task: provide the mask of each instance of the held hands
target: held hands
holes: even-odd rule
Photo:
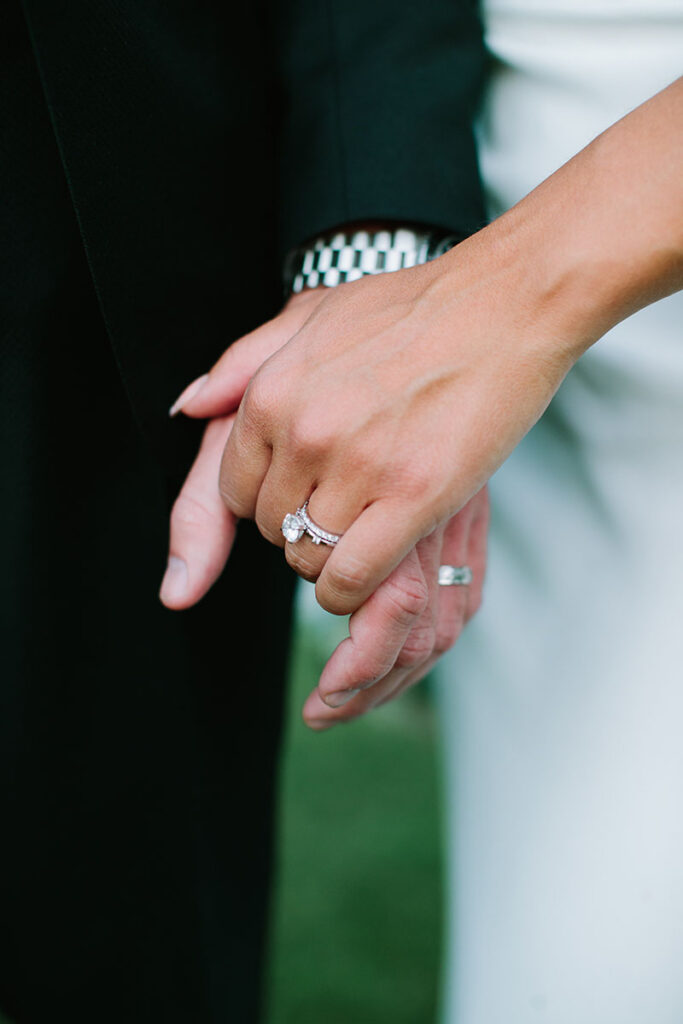
[[[461,632],[463,626],[479,607],[485,567],[488,500],[485,488],[453,519],[422,540],[351,617],[348,636],[334,652],[304,707],[304,718],[312,728],[321,729],[355,717],[393,697],[421,679]],[[221,500],[217,485],[221,456],[246,385],[258,368],[298,330],[328,291],[322,290],[293,297],[280,315],[231,347],[208,375],[188,387],[175,405],[173,410],[210,418],[198,456],[175,504],[171,519],[169,567],[162,586],[161,598],[169,608],[187,608],[200,599],[222,571],[234,539],[237,519]],[[465,587],[438,587],[437,580],[439,564],[470,565],[474,573],[473,584]],[[281,545],[285,542],[279,529],[274,540]],[[299,546],[314,548],[306,538]]]
[[[317,580],[316,593],[321,606],[336,614],[355,613],[420,542],[431,536],[479,492],[489,477],[545,409],[571,362],[558,345],[551,349],[546,337],[555,327],[525,295],[524,268],[501,252],[497,264],[481,240],[489,228],[429,265],[345,284],[286,312],[291,338],[278,344],[249,383],[229,432],[221,469],[221,493],[233,516],[254,518],[266,539],[282,546],[282,519],[309,498],[309,516],[326,531],[344,535],[334,548],[303,541],[284,544],[287,561],[304,579]],[[199,390],[184,399],[183,413],[208,418],[231,412],[255,362],[249,357],[252,346],[264,357],[271,335],[258,332],[227,350]]]
[[[281,544],[281,519],[310,496],[309,513],[318,526],[344,537],[334,549],[287,543],[286,558],[297,571],[316,582],[318,603],[336,613],[355,612],[413,549],[473,497],[540,416],[576,358],[622,318],[683,286],[683,195],[680,182],[681,135],[671,130],[683,111],[682,78],[611,127],[498,220],[429,265],[355,281],[330,292],[299,320],[297,333],[269,357],[250,382],[227,440],[221,474],[222,495],[233,515],[254,517],[266,538]],[[235,399],[247,380],[239,345],[221,359],[202,390],[185,399],[184,412],[201,417],[233,412],[218,400],[222,388]]]
[[[252,517],[268,539],[282,546],[281,522],[308,498],[311,519],[329,533],[344,534],[333,548],[303,542],[285,544],[286,559],[302,576],[315,581],[318,602],[332,613],[352,613],[351,635],[334,653],[305,709],[308,722],[321,727],[388,698],[424,671],[433,653],[444,647],[478,603],[483,569],[486,498],[480,489],[543,412],[574,361],[619,320],[683,286],[679,133],[671,132],[683,105],[682,78],[607,130],[497,221],[431,264],[359,281],[291,303],[281,316],[230,348],[208,376],[193,384],[176,405],[190,416],[214,417],[173,513],[169,567],[160,596],[169,607],[187,607],[199,599],[220,573],[233,540],[236,517]],[[435,571],[440,562],[470,563],[476,573],[470,596],[435,591]],[[224,444],[220,477],[224,508],[215,490],[215,469]],[[375,680],[373,687],[349,698],[349,693]]]
[[[188,387],[173,409],[209,421],[201,449],[172,513],[169,567],[160,594],[168,608],[190,607],[208,590],[224,567],[240,517],[254,518],[266,538],[284,549],[289,564],[303,577],[316,582],[317,601],[330,612],[351,615],[349,637],[335,650],[303,712],[309,726],[320,729],[362,713],[420,679],[456,637],[480,603],[485,559],[488,478],[543,411],[572,361],[556,340],[557,326],[526,286],[525,269],[488,228],[431,264],[295,297],[281,315],[230,347],[210,372]],[[294,512],[309,497],[309,516],[326,531],[343,535],[336,546],[315,545],[307,538],[285,543],[281,529],[285,514]],[[439,564],[470,565],[475,577],[470,587],[438,588]],[[216,486],[221,451],[220,494]]]
[[[393,698],[422,679],[445,651],[455,643],[464,626],[479,608],[485,567],[488,518],[488,493],[484,488],[459,514],[419,543],[349,620],[349,636],[337,647],[324,669],[317,687],[306,701],[303,712],[305,721],[313,728],[323,729],[340,721],[352,719]],[[441,564],[470,565],[474,580],[470,586],[440,587],[437,581]]]
[[[203,449],[181,495],[172,528],[172,549],[189,551],[199,568],[172,559],[161,597],[171,607],[185,607],[197,600],[217,576],[229,550],[236,517],[254,517],[265,537],[282,546],[281,521],[309,498],[308,514],[325,531],[344,535],[333,549],[304,541],[284,545],[288,562],[304,577],[315,580],[318,603],[334,613],[352,613],[352,632],[327,665],[318,693],[327,695],[363,684],[383,670],[383,687],[355,695],[343,709],[346,715],[410,682],[409,666],[379,656],[373,671],[368,660],[384,635],[373,623],[394,621],[392,653],[411,647],[425,624],[424,589],[434,596],[434,569],[440,560],[476,564],[485,497],[476,498],[485,482],[539,417],[576,359],[618,321],[683,286],[682,198],[679,173],[681,137],[670,128],[681,117],[683,78],[611,127],[501,218],[431,264],[346,284],[287,313],[229,350],[206,379],[183,396],[183,412],[196,417],[223,417],[208,426]],[[458,512],[469,520],[467,557],[450,559],[448,519]],[[229,512],[223,510],[205,468],[214,465],[224,440],[220,488]],[[202,554],[196,528],[214,517],[221,528]],[[321,723],[328,712],[314,694],[307,705],[308,721]],[[442,608],[430,618],[435,636]]]

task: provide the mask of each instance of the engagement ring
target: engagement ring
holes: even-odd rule
[[[342,536],[324,530],[312,521],[307,511],[308,505],[308,499],[302,507],[298,508],[294,514],[289,513],[283,519],[281,530],[286,540],[291,543],[297,543],[306,533],[315,544],[336,545]]]

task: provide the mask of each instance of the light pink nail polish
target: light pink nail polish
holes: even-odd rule
[[[170,408],[169,415],[171,417],[175,416],[187,403],[197,395],[206,382],[209,375],[207,373],[192,381],[182,392]]]

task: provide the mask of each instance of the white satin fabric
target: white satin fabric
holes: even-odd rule
[[[442,666],[440,694],[445,746],[449,832],[449,941],[446,948],[444,1024],[681,1024],[683,1018],[683,314],[681,293],[635,315],[600,341],[570,374],[547,413],[491,482],[494,513],[484,608]],[[485,13],[488,45],[497,60],[480,129],[481,159],[492,215],[510,206],[605,128],[683,72],[683,0],[490,0]]]

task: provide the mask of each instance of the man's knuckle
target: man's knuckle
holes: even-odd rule
[[[250,518],[253,510],[252,507],[238,497],[222,472],[219,482],[219,493],[222,500],[225,505],[232,513],[240,518]]]
[[[402,667],[413,667],[421,664],[429,658],[434,651],[435,639],[435,634],[433,626],[425,626],[413,631],[407,639],[397,659],[397,666]]]
[[[420,615],[426,610],[429,602],[429,591],[425,580],[416,576],[401,576],[400,580],[387,580],[385,597],[390,602],[401,619],[407,618],[411,619]]]
[[[174,525],[182,529],[199,530],[205,529],[215,518],[214,514],[200,498],[189,493],[184,493],[179,495],[174,504],[171,517]]]

